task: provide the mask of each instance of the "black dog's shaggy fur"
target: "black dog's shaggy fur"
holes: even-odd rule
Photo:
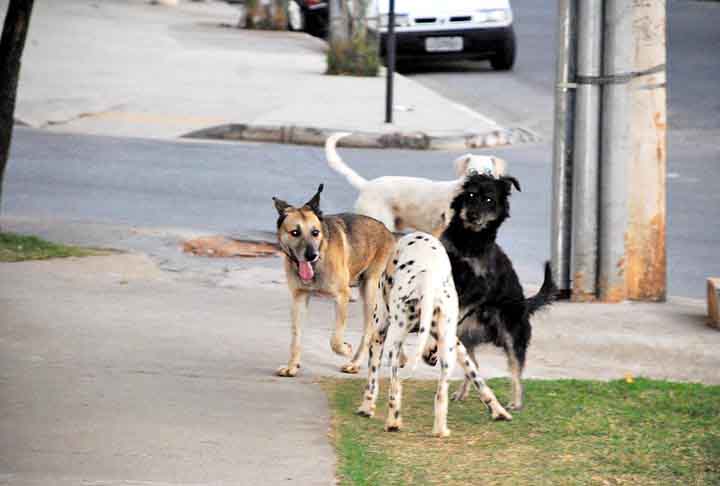
[[[458,336],[473,358],[476,346],[483,343],[492,343],[505,351],[512,376],[513,396],[510,408],[519,409],[522,405],[522,388],[520,377],[525,364],[526,353],[531,337],[530,316],[536,311],[554,300],[558,291],[552,280],[549,266],[546,262],[544,281],[540,290],[535,296],[526,299],[521,285],[510,259],[496,242],[497,233],[501,225],[509,216],[509,198],[513,185],[519,192],[520,188],[518,181],[512,177],[495,178],[483,175],[472,175],[467,179],[458,195],[452,200],[453,217],[441,238],[450,258],[455,285],[458,293],[461,308]],[[469,384],[467,379],[454,398],[463,400],[468,392]]]

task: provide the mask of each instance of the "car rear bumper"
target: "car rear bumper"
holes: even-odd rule
[[[508,43],[512,41],[514,34],[512,26],[502,27],[435,31],[417,32],[395,32],[396,40],[396,55],[397,59],[418,58],[440,58],[444,59],[457,58],[487,58],[503,50]],[[463,51],[449,52],[427,52],[424,40],[429,37],[463,37]],[[380,52],[383,57],[386,53],[386,45],[387,33],[380,33]]]

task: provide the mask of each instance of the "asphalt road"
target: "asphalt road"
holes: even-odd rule
[[[177,228],[236,236],[265,232],[270,238],[277,218],[270,197],[277,196],[296,204],[304,203],[322,182],[326,184],[321,206],[326,213],[350,211],[357,194],[343,178],[329,169],[320,148],[287,145],[166,141],[53,133],[19,127],[15,132],[4,190],[4,215],[11,217],[26,217],[46,220],[92,222],[147,227]],[[696,190],[704,179],[703,173],[693,171],[700,161],[689,165],[684,176],[668,179],[671,196],[668,209],[669,294],[702,298],[704,294],[704,279],[711,274],[720,274],[720,260],[716,257],[720,242],[720,225],[707,223],[720,220],[719,196]],[[500,241],[514,261],[521,279],[527,283],[539,283],[542,278],[542,262],[549,257],[550,152],[544,144],[494,150],[510,161],[513,173],[521,181],[522,191],[513,195],[511,209],[512,216],[501,232]],[[457,153],[390,150],[340,149],[342,157],[367,178],[385,175],[421,175],[436,179],[453,178],[452,161]]]

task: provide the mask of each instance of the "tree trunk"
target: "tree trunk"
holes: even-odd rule
[[[10,0],[0,41],[0,177],[0,215],[2,204],[2,190],[6,165],[8,160],[14,120],[15,102],[21,62],[21,57],[23,52],[34,0]]]
[[[348,42],[350,39],[348,9],[346,4],[346,0],[329,0],[329,41],[331,45],[336,44],[340,44]]]

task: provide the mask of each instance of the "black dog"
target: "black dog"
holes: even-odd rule
[[[552,279],[548,262],[546,263],[544,281],[540,290],[535,296],[526,299],[523,290],[511,261],[496,242],[497,231],[509,215],[509,197],[513,186],[520,192],[520,185],[515,178],[506,176],[498,178],[478,174],[468,177],[461,190],[452,201],[453,216],[441,239],[450,258],[455,286],[459,297],[460,309],[458,336],[474,361],[476,346],[483,343],[491,343],[505,350],[512,377],[512,400],[508,407],[516,410],[521,408],[523,395],[521,377],[531,336],[530,316],[536,311],[554,300],[558,290]],[[452,399],[461,400],[467,396],[471,384],[467,376],[462,386]]]

